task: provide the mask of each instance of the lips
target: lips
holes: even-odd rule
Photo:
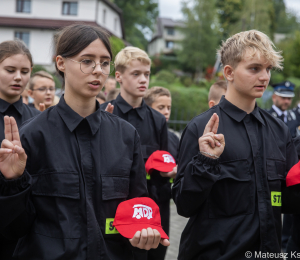
[[[144,86],[142,86],[138,88],[140,91],[145,91],[147,88]]]
[[[88,83],[89,87],[93,89],[98,89],[100,87],[101,83],[99,80],[95,80],[93,81]]]
[[[21,86],[16,84],[17,85],[11,85],[11,88],[17,90],[21,89]]]

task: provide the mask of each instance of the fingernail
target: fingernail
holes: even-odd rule
[[[216,138],[219,138],[219,135],[215,135]]]

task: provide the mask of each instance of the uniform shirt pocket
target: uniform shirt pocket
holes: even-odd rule
[[[79,201],[80,197],[79,188],[79,177],[77,172],[70,172],[65,171],[61,172],[44,172],[40,174],[32,175],[33,179],[32,194],[34,204],[37,212],[37,216],[33,226],[33,231],[38,234],[50,237],[59,238],[80,238],[80,232]]]
[[[209,197],[209,218],[217,218],[234,216],[239,215],[244,215],[253,213],[253,208],[254,192],[251,193],[251,179],[248,162],[245,158],[240,160],[230,161],[226,162],[222,162],[221,167],[221,175],[216,183],[214,184]]]

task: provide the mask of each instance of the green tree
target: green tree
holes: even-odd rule
[[[125,46],[124,42],[120,39],[114,36],[112,36],[111,38],[110,36],[110,41],[112,49],[113,57],[114,59],[115,57],[120,50],[121,52],[121,49],[125,48]]]
[[[214,64],[216,57],[216,51],[219,41],[219,35],[215,0],[187,0],[182,2],[182,10],[184,17],[185,26],[182,31],[185,36],[181,43],[182,43],[182,47],[180,51],[178,51],[178,58],[190,71],[200,73],[208,66]]]
[[[110,0],[113,2],[123,11],[124,29],[125,27],[126,40],[134,46],[144,49],[146,49],[148,42],[146,38],[145,39],[145,34],[150,33],[153,29],[152,27],[158,15],[158,0]]]

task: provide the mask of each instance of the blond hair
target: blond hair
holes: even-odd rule
[[[171,94],[169,90],[165,88],[157,86],[156,86],[147,90],[145,95],[144,98],[145,103],[149,106],[153,106],[152,105],[158,97],[163,96],[171,97]]]
[[[274,43],[271,41],[267,35],[259,31],[255,30],[250,30],[248,31],[240,32],[227,39],[224,43],[224,40],[218,52],[221,58],[221,62],[223,66],[229,65],[235,67],[244,57],[246,50],[251,50],[251,57],[254,57],[257,53],[258,57],[262,54],[271,64],[275,68],[279,69],[283,69],[282,62],[283,64],[283,58],[280,51],[276,51]]]
[[[31,90],[33,90],[35,83],[35,78],[38,77],[47,78],[53,81],[54,83],[54,79],[52,75],[45,71],[39,71],[35,73],[31,76],[29,83],[28,83],[30,91]]]
[[[223,80],[221,81],[219,81],[213,84],[210,88],[208,96],[208,101],[214,100],[212,101],[218,102],[221,98],[221,97],[225,91],[226,93],[227,87],[227,82]]]
[[[121,71],[119,72],[123,73],[130,62],[134,60],[137,60],[147,65],[151,65],[151,60],[145,51],[142,50],[136,47],[132,47],[130,46],[123,49],[116,55],[115,60],[114,62],[116,71]]]

